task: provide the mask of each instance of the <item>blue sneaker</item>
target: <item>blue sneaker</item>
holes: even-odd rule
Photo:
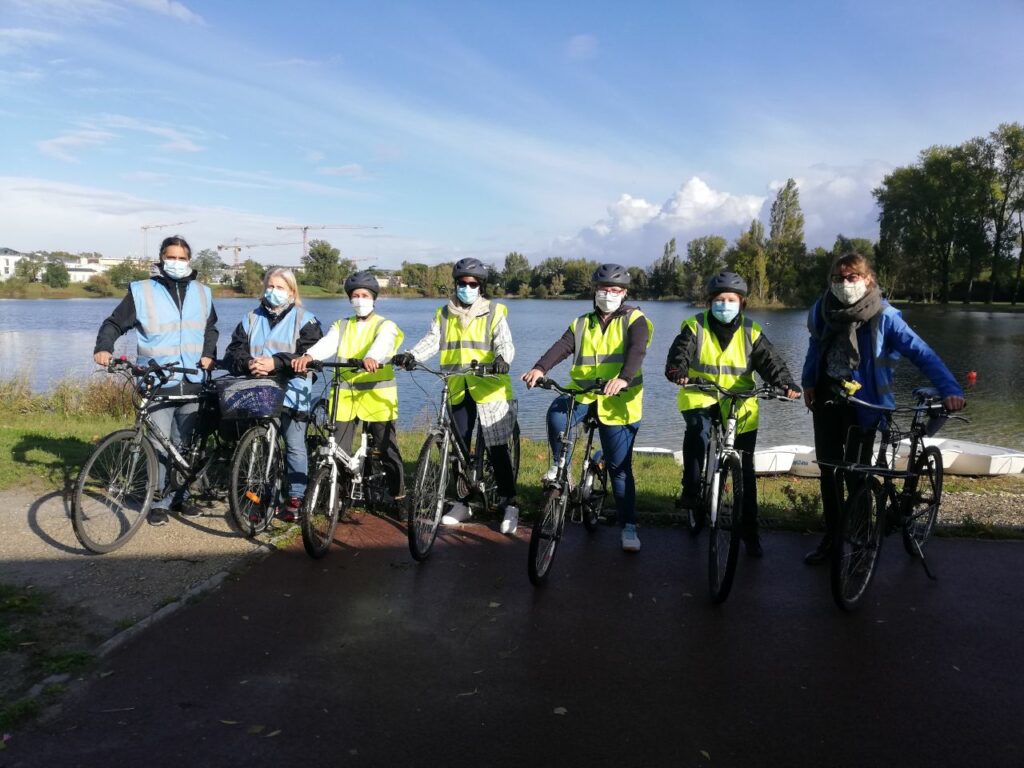
[[[641,543],[637,534],[637,529],[635,524],[625,524],[621,534],[621,544],[623,551],[632,552],[638,552],[641,548]]]

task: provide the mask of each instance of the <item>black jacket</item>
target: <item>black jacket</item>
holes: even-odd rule
[[[315,319],[311,322],[308,321],[302,326],[295,353],[279,352],[273,355],[275,375],[284,378],[290,377],[291,373],[290,362],[295,358],[303,354],[324,336],[319,320]],[[222,362],[222,367],[234,375],[245,376],[249,373],[248,365],[252,357],[249,350],[248,336],[241,322],[236,326]],[[292,322],[293,304],[288,309],[276,316],[268,312],[267,315],[271,328],[285,321]]]

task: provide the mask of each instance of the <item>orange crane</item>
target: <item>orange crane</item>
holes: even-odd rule
[[[302,230],[302,242],[303,248],[302,252],[303,264],[305,264],[305,259],[308,255],[308,230],[315,230],[340,229],[347,230],[370,229],[381,229],[381,226],[367,225],[285,225],[276,227],[277,230]],[[367,260],[363,258],[358,259],[349,259],[353,261]]]
[[[240,251],[244,249],[257,247],[274,246],[294,245],[299,243],[298,241],[286,242],[256,243],[240,243],[236,237],[234,244],[223,244],[215,246],[218,251],[229,250],[233,250],[233,268],[237,268],[239,264]]]
[[[193,223],[197,220],[188,220],[190,221],[185,221],[162,224],[153,224],[141,225],[140,229],[142,230],[143,236],[143,260],[148,262],[148,230],[153,229],[159,229]]]

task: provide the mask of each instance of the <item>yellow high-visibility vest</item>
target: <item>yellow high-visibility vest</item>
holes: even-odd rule
[[[449,312],[447,306],[439,308],[434,319],[439,325],[441,338],[439,359],[441,370],[447,372],[464,370],[475,360],[481,365],[490,365],[495,359],[493,334],[498,321],[507,317],[507,308],[502,304],[491,302],[489,313],[475,318],[464,328],[458,316]],[[478,403],[513,399],[513,394],[510,375],[504,374],[496,376],[480,377],[472,375],[456,375],[449,378],[449,400],[452,405],[457,405],[464,400],[467,390],[474,401]]]
[[[392,364],[388,363],[374,372],[339,369],[334,386],[333,406],[342,422],[357,419],[368,422],[392,421],[398,417],[398,392]],[[397,332],[392,355],[398,351],[405,334],[394,322],[375,314],[362,322],[356,316],[337,321],[333,326],[342,332],[336,357],[340,359],[362,359],[370,349],[378,334],[384,328],[390,326]]]
[[[577,318],[570,326],[575,338],[574,349],[574,359],[570,374],[573,383],[579,388],[591,386],[598,380],[610,381],[618,376],[625,361],[626,342],[629,326],[642,318],[648,325],[648,348],[653,338],[653,324],[640,309],[635,309],[627,315],[623,315],[609,322],[606,328],[602,329],[600,318],[596,312],[591,312]],[[612,397],[596,394],[581,395],[577,401],[589,403],[596,400],[599,420],[604,424],[621,425],[638,422],[642,418],[643,378],[641,369],[621,393]]]

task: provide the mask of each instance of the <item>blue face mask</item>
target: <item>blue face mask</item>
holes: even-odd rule
[[[286,303],[289,297],[287,291],[280,289],[268,289],[264,292],[264,298],[271,307],[278,307]]]
[[[471,287],[462,285],[458,285],[456,293],[458,298],[462,303],[469,305],[476,301],[480,294],[480,290],[479,287]]]
[[[741,303],[734,301],[714,300],[712,304],[711,310],[714,317],[721,322],[726,324],[730,323],[736,318],[739,313]]]
[[[184,278],[191,274],[192,270],[189,261],[173,260],[162,261],[162,267],[165,274],[170,278],[174,280],[179,280]]]

